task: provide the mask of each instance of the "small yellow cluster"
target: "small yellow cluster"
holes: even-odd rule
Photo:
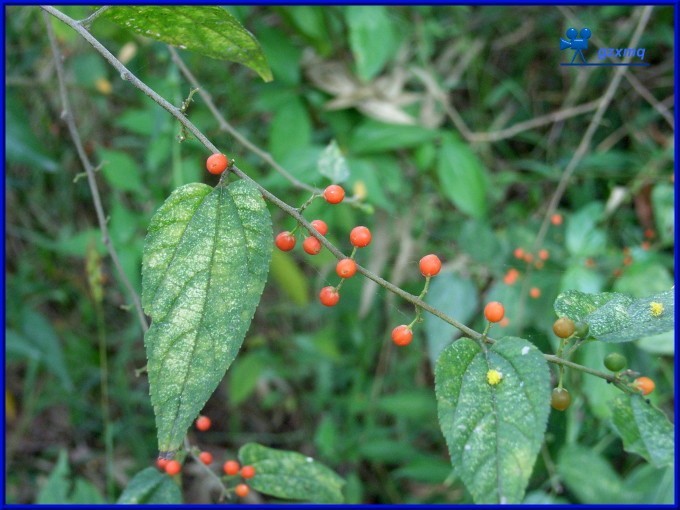
[[[487,372],[487,380],[490,385],[496,385],[501,382],[502,378],[502,373],[494,369],[492,369]]]
[[[650,305],[650,312],[652,316],[656,317],[660,316],[663,312],[664,310],[664,306],[662,303],[658,302],[651,302]]]

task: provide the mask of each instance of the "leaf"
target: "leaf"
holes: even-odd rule
[[[393,125],[370,120],[361,124],[353,131],[351,141],[349,145],[353,156],[359,155],[391,151],[397,149],[404,149],[416,147],[434,139],[439,135],[437,131],[419,126]]]
[[[426,302],[444,313],[456,317],[461,323],[466,323],[473,317],[478,305],[478,293],[473,283],[468,279],[459,276],[449,271],[443,271],[432,281],[426,298]],[[427,340],[429,358],[433,366],[443,349],[453,340],[461,335],[460,331],[432,314],[426,314],[424,320],[424,327]]]
[[[36,498],[36,504],[101,504],[105,502],[102,496],[98,491],[96,487],[86,480],[80,477],[75,477],[72,484],[70,478],[70,469],[68,463],[68,456],[66,450],[61,449],[59,453],[58,459],[46,482],[42,487]]]
[[[438,157],[437,170],[442,194],[463,212],[477,219],[484,219],[487,214],[487,179],[481,162],[471,149],[452,135],[443,137]]]
[[[654,218],[659,236],[663,244],[667,246],[673,246],[674,242],[674,223],[675,215],[674,198],[675,194],[673,186],[668,184],[656,184],[651,195],[654,214]]]
[[[98,155],[103,166],[101,171],[109,185],[118,190],[141,193],[144,188],[140,176],[140,172],[138,167],[134,160],[127,154],[123,152],[114,150],[100,149]]]
[[[590,327],[589,331],[591,336],[601,341],[615,343],[631,341],[641,338],[674,330],[674,294],[671,290],[638,299],[620,293],[609,293],[589,294],[572,290],[561,293],[557,298],[554,305],[555,311],[558,316],[566,316],[573,320],[586,322]]]
[[[597,228],[597,223],[602,217],[604,210],[604,206],[599,202],[592,202],[571,215],[567,219],[566,226],[565,243],[568,250],[571,254],[585,257],[596,255],[602,253],[606,244],[606,236],[605,232]]]
[[[348,6],[345,11],[349,32],[349,42],[356,64],[358,76],[364,81],[369,81],[379,73],[397,49],[397,38],[386,7],[372,5],[374,6]]]
[[[265,82],[272,81],[271,71],[261,48],[254,36],[241,25],[238,20],[223,8],[216,6],[115,6],[106,11],[103,15],[125,28],[140,35],[154,39],[216,59],[237,62],[255,70]]]
[[[288,499],[318,503],[343,503],[342,487],[346,482],[329,468],[311,458],[295,452],[268,448],[255,443],[247,443],[239,451],[239,459],[243,465],[252,465],[256,471],[256,476],[248,481],[251,488],[261,493],[284,499]]]
[[[319,159],[318,164],[319,173],[328,178],[333,183],[339,184],[345,181],[349,177],[350,173],[348,165],[335,140],[332,140],[322,153]]]
[[[504,337],[485,350],[472,340],[466,338],[456,341],[442,352],[436,365],[435,376],[440,426],[447,443],[453,464],[476,503],[521,503],[537,455],[543,440],[549,412],[550,391],[550,375],[546,361],[540,351],[528,341],[514,337]],[[487,373],[491,368],[502,373],[502,381],[492,386],[487,381]]]
[[[251,395],[255,388],[260,377],[267,367],[265,359],[258,355],[254,354],[248,354],[240,357],[234,365],[230,374],[228,391],[230,403],[234,407],[245,401]]]
[[[575,444],[563,447],[558,455],[557,470],[564,483],[579,502],[586,504],[607,504],[626,503],[634,500],[635,493],[627,489],[623,481],[605,459],[590,448]]]
[[[137,473],[130,481],[120,496],[117,502],[119,504],[183,504],[182,495],[180,487],[168,476],[160,472],[155,467],[148,467]]]
[[[377,401],[377,407],[380,411],[394,416],[413,420],[420,423],[427,422],[434,419],[436,415],[436,402],[430,390],[421,389],[405,391],[383,396]]]
[[[612,411],[612,425],[623,441],[624,449],[628,452],[638,454],[654,466],[658,468],[674,465],[674,454],[675,450],[674,435],[674,427],[663,412],[651,405],[641,395],[620,395],[611,403]]]
[[[254,313],[267,278],[273,243],[270,216],[260,192],[252,183],[243,180],[229,185],[218,185],[215,189],[203,184],[188,184],[174,191],[152,218],[144,246],[143,265],[142,300],[145,312],[154,320],[145,337],[151,400],[155,412],[160,452],[174,451],[181,446],[184,434],[222,378],[237,354]]]
[[[282,293],[293,305],[301,307],[307,306],[309,302],[309,287],[307,277],[291,255],[287,253],[276,250],[273,252],[270,271],[272,280],[276,283]]]

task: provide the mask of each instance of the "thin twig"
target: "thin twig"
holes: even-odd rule
[[[80,21],[79,24],[85,27],[89,27],[93,21],[106,11],[112,7],[110,6],[103,6],[97,10],[89,16],[83,20]]]
[[[541,226],[534,245],[534,252],[541,246],[550,224],[550,220],[560,201],[575,170],[587,152],[593,137],[622,80],[623,76],[627,70],[626,66],[616,67],[614,75],[598,107],[577,148],[562,175],[557,187],[550,200]],[[644,29],[651,15],[653,7],[647,5],[642,13],[635,31],[628,46],[632,48],[636,47]],[[629,62],[633,58],[629,56],[623,62]]]
[[[243,146],[258,156],[290,182],[293,186],[317,194],[322,191],[300,181],[292,175],[279,164],[274,159],[269,153],[259,148],[240,133],[228,122],[217,108],[212,100],[212,96],[200,84],[193,74],[188,68],[177,52],[172,46],[168,46],[172,59],[193,87],[198,90],[199,94],[218,123],[220,129],[229,133]]]
[[[175,107],[136,77],[85,29],[80,26],[77,22],[59,11],[49,6],[40,6],[44,10],[53,15],[75,30],[109,61],[113,67],[119,71],[122,78],[138,88],[177,119],[184,126],[207,148],[215,153],[217,149],[196,126],[183,115],[180,109]],[[357,271],[376,283],[405,300],[437,317],[458,329],[470,338],[480,340],[483,336],[416,297],[357,264]],[[231,169],[238,177],[251,183],[262,193],[263,197],[271,202],[296,220],[315,237],[338,259],[348,258],[315,229],[296,209],[281,200],[240,170],[236,165],[232,165]],[[543,354],[547,361],[580,370],[616,383],[612,375],[594,370],[563,359],[553,355]],[[484,338],[489,344],[495,341],[490,338]]]
[[[87,174],[88,182],[92,195],[93,202],[102,236],[102,242],[106,247],[113,262],[119,277],[132,299],[136,310],[141,327],[144,332],[148,331],[148,326],[139,297],[125,274],[119,259],[116,249],[111,241],[95,175],[94,168],[85,151],[73,117],[66,87],[66,83],[62,63],[62,57],[50,21],[45,13],[44,18],[54,58],[63,110],[61,116],[66,123],[81,162]]]

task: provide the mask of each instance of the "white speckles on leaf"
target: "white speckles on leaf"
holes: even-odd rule
[[[203,184],[190,184],[177,189],[159,209],[150,222],[143,258],[143,306],[154,322],[145,337],[151,399],[156,418],[160,451],[172,451],[180,446],[187,429],[212,393],[238,352],[250,323],[267,278],[272,248],[271,220],[264,204],[252,199],[260,193],[253,185],[244,180],[226,186],[219,186],[214,189]],[[254,202],[261,203],[258,208],[251,207]]]
[[[497,342],[485,353],[473,340],[463,339],[448,346],[439,357],[435,371],[437,400],[440,425],[450,451],[452,463],[459,470],[461,478],[477,503],[521,502],[537,455],[542,442],[549,412],[550,388],[550,376],[547,364],[541,353],[524,339],[507,337]],[[494,371],[502,374],[502,384],[492,384],[488,375]]]

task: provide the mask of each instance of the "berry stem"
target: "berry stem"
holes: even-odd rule
[[[224,485],[221,480],[210,467],[202,462],[198,456],[200,449],[191,445],[189,441],[187,436],[185,436],[184,441],[184,445],[185,449],[189,454],[198,466],[206,473],[208,477],[216,481],[220,488],[220,494],[218,498],[218,502],[223,501],[228,489]]]
[[[297,211],[300,214],[302,214],[306,208],[310,206],[316,198],[322,197],[322,194],[314,193],[313,193],[311,197],[298,208]]]

